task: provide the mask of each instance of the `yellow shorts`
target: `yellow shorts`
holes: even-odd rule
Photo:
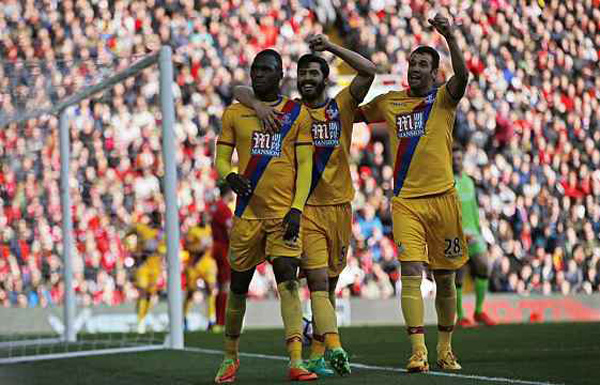
[[[151,294],[156,293],[159,279],[160,277],[162,265],[161,258],[160,256],[151,256],[136,269],[135,276],[135,282],[137,287]]]
[[[447,192],[434,196],[414,198],[394,198],[392,206],[393,220],[393,232],[395,241],[398,246],[398,259],[402,262],[422,261],[428,264],[431,270],[437,270],[441,269],[456,270],[466,263],[468,256],[465,248],[466,242],[462,227],[462,221],[461,204],[455,189],[453,188]]]
[[[265,261],[267,257],[300,257],[302,250],[302,243],[301,236],[293,245],[286,243],[283,239],[284,234],[283,219],[246,219],[234,217],[230,236],[229,259],[232,270],[240,272],[248,270]]]
[[[197,280],[202,279],[206,284],[212,287],[216,287],[217,275],[218,270],[216,262],[210,255],[204,255],[200,260],[193,265],[186,268],[186,283],[187,289],[192,291],[197,289]]]
[[[306,205],[304,211],[302,220],[303,236],[302,242],[304,246],[301,267],[305,269],[318,269],[328,267],[328,273],[330,277],[337,277],[346,266],[348,249],[352,228],[352,211],[350,203],[344,203],[339,205],[319,206]]]

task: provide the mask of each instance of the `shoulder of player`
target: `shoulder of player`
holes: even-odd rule
[[[408,97],[407,92],[404,90],[400,91],[394,90],[392,90],[378,95],[370,102],[395,102],[409,98]]]
[[[255,115],[255,112],[250,108],[241,103],[237,102],[234,103],[226,107],[223,114],[232,114],[233,117],[236,117],[241,114],[245,113]]]

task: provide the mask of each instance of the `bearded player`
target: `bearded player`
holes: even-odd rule
[[[354,194],[349,164],[351,138],[355,112],[367,93],[375,76],[376,68],[372,62],[358,54],[330,42],[326,35],[316,35],[309,40],[309,47],[314,51],[328,51],[339,57],[356,70],[357,74],[350,85],[342,90],[333,99],[327,96],[329,65],[323,58],[314,54],[302,55],[297,64],[297,87],[302,97],[301,101],[310,113],[312,120],[312,135],[314,148],[311,192],[305,208],[302,225],[303,235],[303,256],[301,265],[311,292],[311,305],[314,323],[314,328],[310,358],[307,365],[310,370],[320,375],[333,375],[326,362],[342,376],[351,372],[347,354],[342,347],[338,331],[335,309],[335,290],[339,275],[345,267],[351,232],[352,214],[351,204]],[[259,117],[264,117],[264,125],[269,129],[277,129],[277,117],[271,108],[255,98],[249,88],[240,86],[234,89],[234,94],[242,103],[255,108]]]
[[[455,322],[456,308],[455,272],[463,266],[467,258],[462,226],[460,201],[454,185],[452,169],[452,134],[457,106],[465,92],[468,80],[468,71],[451,25],[446,17],[438,15],[428,21],[445,39],[450,51],[454,74],[447,82],[439,87],[435,85],[440,57],[436,50],[427,46],[418,47],[409,56],[408,80],[409,90],[393,91],[377,97],[361,109],[362,117],[369,122],[386,122],[395,156],[394,175],[394,196],[392,202],[393,234],[398,247],[402,281],[401,306],[413,352],[406,367],[409,372],[421,372],[429,370],[428,355],[424,333],[424,306],[420,287],[426,264],[432,270],[437,289],[435,302],[438,322],[437,364],[442,369],[457,370],[462,369],[452,350],[451,340]]]

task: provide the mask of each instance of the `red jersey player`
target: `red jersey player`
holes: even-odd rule
[[[229,206],[234,199],[233,191],[225,184],[220,186],[220,198],[210,207],[211,217],[211,224],[213,240],[213,244],[212,255],[216,262],[218,267],[217,283],[218,287],[218,293],[216,301],[216,328],[212,329],[216,332],[220,332],[225,324],[225,312],[231,274],[228,259],[229,237],[229,232],[232,225],[232,221],[233,213]]]

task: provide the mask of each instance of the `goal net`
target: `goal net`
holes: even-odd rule
[[[81,54],[77,60],[0,62],[0,186],[0,364],[40,359],[168,348],[183,349],[183,330],[176,163],[179,153],[175,151],[173,73],[170,47],[162,47],[158,52],[144,57],[87,57]],[[157,243],[151,251],[139,252],[142,235],[132,230],[137,224],[154,230],[147,243]],[[140,275],[141,266],[146,266],[148,258],[154,258],[153,267]],[[146,307],[148,315],[140,318],[139,305]]]

